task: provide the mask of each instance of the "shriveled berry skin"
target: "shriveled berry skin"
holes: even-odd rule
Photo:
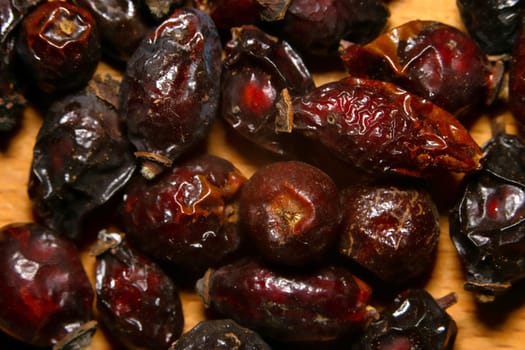
[[[17,46],[18,55],[28,71],[28,74],[40,90],[50,94],[66,92],[83,87],[93,75],[100,59],[100,44],[98,31],[95,20],[87,10],[68,2],[60,1],[44,2],[31,11],[22,21],[20,34]]]
[[[422,189],[416,188],[404,188],[400,186],[369,185],[349,187],[344,190],[342,195],[343,219],[341,230],[341,237],[338,246],[340,253],[356,262],[370,271],[378,278],[389,285],[400,285],[429,271],[433,263],[440,233],[439,213],[429,193]]]
[[[457,7],[464,25],[470,35],[478,44],[483,50],[489,54],[502,54],[511,52],[519,30],[522,13],[523,1],[519,0],[487,0],[483,1],[469,0],[456,0]]]
[[[118,62],[126,62],[136,49],[149,31],[153,30],[140,10],[138,2],[134,0],[113,0],[109,1],[95,0],[74,0],[75,4],[89,11],[95,20],[100,34],[100,40],[102,53],[114,60]]]
[[[128,62],[121,86],[120,103],[122,117],[126,124],[129,138],[138,151],[137,156],[158,162],[164,166],[170,167],[172,162],[205,138],[217,113],[221,70],[221,44],[215,25],[209,16],[200,10],[189,8],[183,8],[176,11],[156,28],[157,29],[141,43]],[[142,173],[147,177],[152,179],[156,174]]]
[[[366,308],[371,292],[368,286],[358,280],[345,268],[333,266],[317,267],[311,270],[300,270],[284,272],[272,269],[254,260],[242,260],[216,269],[210,269],[197,284],[197,290],[203,299],[205,306],[223,317],[230,318],[242,325],[256,331],[263,336],[281,341],[319,341],[330,340],[362,330],[368,319]]]
[[[336,55],[339,41],[343,39],[362,44],[369,42],[382,32],[390,14],[387,6],[380,0],[292,0],[284,18],[278,29],[280,36],[303,54],[312,55]]]
[[[228,350],[232,349],[243,350],[271,350],[271,348],[257,333],[250,329],[241,326],[231,319],[218,319],[214,320],[205,320],[200,322],[177,340],[168,350]]]
[[[265,149],[278,154],[285,155],[292,153],[297,140],[288,135],[275,133],[275,117],[277,113],[276,103],[278,95],[282,89],[287,88],[291,96],[300,96],[312,90],[315,86],[311,75],[298,53],[287,43],[269,36],[255,26],[244,26],[232,30],[232,38],[225,46],[226,55],[223,61],[223,66],[221,90],[221,116],[233,130],[257,145]]]
[[[438,350],[449,350],[453,349],[457,332],[456,322],[451,317],[427,291],[420,289],[412,289],[404,292],[397,296],[393,303],[382,311],[378,319],[374,319],[368,327],[360,342],[351,349],[355,350],[423,350],[427,349]]]
[[[114,194],[122,188],[132,175],[136,167],[131,146],[122,131],[119,115],[115,106],[107,102],[116,99],[116,91],[106,94],[91,88],[56,100],[49,108],[44,118],[34,146],[30,177],[28,187],[28,193],[38,218],[60,233],[74,239],[84,238],[84,218],[112,198]],[[118,83],[113,80],[107,80],[110,87]],[[102,87],[105,82],[99,81]]]
[[[74,329],[92,319],[92,306],[94,295],[91,285],[80,259],[80,253],[74,244],[43,226],[31,223],[14,223],[0,228],[0,294],[0,329],[23,342],[37,346],[52,346]]]
[[[161,268],[157,263],[128,244],[122,236],[105,232],[101,232],[99,239],[107,241],[113,246],[96,256],[96,289],[98,317],[114,339],[128,349],[166,349],[181,335],[184,323],[181,302],[178,291],[173,281]]]
[[[341,42],[340,55],[348,72],[355,77],[390,81],[411,92],[432,102],[454,114],[462,113],[465,109],[491,103],[498,90],[503,72],[503,63],[489,64],[487,56],[469,36],[457,28],[440,22],[432,21],[412,20],[392,29],[364,46],[349,42]]]
[[[239,216],[243,231],[255,246],[260,255],[267,261],[282,265],[299,266],[320,261],[334,245],[337,238],[341,214],[339,202],[339,192],[337,186],[329,176],[317,167],[298,161],[275,162],[258,169],[243,187],[239,201]]]
[[[280,110],[277,130],[300,133],[313,140],[320,143],[336,156],[360,169],[376,174],[393,173],[415,176],[423,176],[442,171],[469,172],[478,169],[481,150],[465,128],[454,116],[433,104],[390,83],[373,80],[347,77],[337,81],[328,83],[318,87],[308,94],[295,99]]]
[[[525,146],[522,140],[516,136],[505,134],[498,134],[485,145],[481,170],[465,178],[456,204],[449,215],[450,235],[463,264],[465,272],[465,289],[471,291],[481,302],[490,302],[503,294],[517,281],[525,278],[525,263],[523,257],[525,253],[525,237],[523,233],[525,226]]]
[[[525,125],[525,19],[522,19],[518,35],[512,50],[510,63],[509,66],[509,70],[508,101],[509,109],[520,124]]]
[[[213,266],[237,250],[240,244],[240,237],[237,228],[237,194],[246,179],[229,161],[212,155],[203,155],[176,166],[170,171],[151,181],[138,176],[127,187],[122,208],[122,216],[124,227],[130,239],[136,241],[141,249],[157,259],[170,262],[187,271],[201,275],[208,267]]]

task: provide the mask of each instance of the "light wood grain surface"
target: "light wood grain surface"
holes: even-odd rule
[[[458,257],[450,241],[446,216],[444,211],[441,222],[441,236],[437,261],[430,280],[424,287],[437,298],[453,291],[458,294],[458,303],[447,310],[457,322],[459,330],[455,349],[461,350],[500,349],[524,349],[523,340],[525,333],[525,300],[524,285],[518,286],[501,302],[488,306],[478,306],[471,295],[462,289],[463,275]],[[26,190],[33,145],[42,118],[36,110],[29,107],[25,113],[22,127],[12,140],[0,149],[0,226],[14,222],[32,221],[30,205]],[[418,19],[437,20],[463,29],[454,0],[392,0],[389,4],[391,12],[389,27],[399,25],[409,20]],[[263,158],[255,151],[240,150],[228,139],[221,125],[217,123],[209,140],[209,152],[230,159],[246,176],[250,176],[256,168],[268,160]],[[190,292],[182,292],[186,331],[203,318],[203,307],[198,297]],[[469,128],[475,140],[481,145],[490,137],[489,121],[494,115],[481,115]],[[93,350],[107,350],[111,349],[100,330],[94,338]],[[344,72],[332,72],[315,76],[317,84],[336,79]],[[515,124],[511,115],[504,111],[501,116],[509,126],[508,131],[513,132]],[[84,253],[84,259],[87,270],[93,277],[93,259]],[[451,179],[449,191],[453,192],[455,184]],[[447,192],[447,183],[445,181],[441,190]]]

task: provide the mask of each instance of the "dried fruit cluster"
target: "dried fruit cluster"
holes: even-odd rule
[[[500,132],[482,149],[470,135],[465,122],[498,99],[508,71],[508,103],[518,120],[522,120],[524,33],[505,26],[505,43],[491,42],[467,15],[470,2],[457,2],[470,34],[436,21],[412,21],[387,31],[388,5],[379,0],[197,1],[189,8],[177,1],[107,2],[101,0],[27,1],[0,4],[0,73],[0,131],[12,131],[26,102],[41,109],[44,117],[34,146],[28,190],[37,223],[13,223],[0,228],[0,330],[13,342],[58,349],[87,347],[97,320],[114,342],[127,349],[263,349],[302,346],[366,349],[452,349],[458,327],[445,309],[455,302],[453,294],[437,300],[419,286],[433,268],[440,236],[439,211],[432,187],[441,175],[463,174],[463,192],[450,214],[450,233],[466,271],[466,289],[474,291],[481,301],[493,300],[523,277],[524,148],[519,138]],[[236,146],[250,148],[269,159],[248,178],[228,159],[209,153],[206,143],[214,123],[223,123]],[[211,317],[182,336],[185,321],[179,290],[195,287]],[[336,59],[348,73],[338,80],[316,86],[311,59]],[[94,71],[102,60],[121,70],[122,76],[101,76]],[[95,267],[91,282],[82,264],[81,253],[89,247]],[[497,8],[476,6],[480,18],[499,9],[522,20],[516,7]],[[488,55],[495,53],[509,53],[508,63]]]

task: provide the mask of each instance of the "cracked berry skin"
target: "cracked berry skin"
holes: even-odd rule
[[[0,292],[2,296],[0,300],[0,329],[20,341],[36,346],[52,346],[73,330],[92,319],[92,309],[94,293],[87,275],[80,260],[80,252],[74,244],[46,227],[31,223],[13,223],[0,228]]]
[[[100,241],[114,239],[110,248],[96,256],[96,281],[97,311],[100,319],[111,335],[115,339],[127,349],[166,349],[181,335],[184,323],[181,300],[174,282],[162,269],[157,263],[127,243],[124,237],[102,231],[99,237]]]
[[[399,294],[390,306],[381,312],[378,319],[374,319],[368,326],[366,331],[360,342],[351,348],[353,350],[441,350],[449,350],[453,349],[457,332],[456,322],[451,317],[429,293],[421,289],[412,289]]]
[[[251,241],[258,252],[266,261],[277,264],[291,266],[300,266],[320,261],[334,245],[337,238],[341,214],[339,202],[339,192],[337,186],[329,176],[317,167],[298,161],[275,162],[258,169],[243,187],[239,201],[240,212],[239,216],[243,232]]]
[[[221,116],[232,129],[246,139],[264,149],[280,155],[291,155],[299,141],[289,135],[275,133],[275,118],[277,114],[276,104],[278,95],[282,89],[287,88],[291,96],[299,96],[310,91],[314,88],[313,78],[297,52],[287,43],[270,36],[256,27],[247,25],[232,30],[232,39],[227,42],[225,46],[226,55],[223,61],[221,104]]]
[[[273,339],[286,342],[326,341],[362,331],[369,317],[366,307],[372,290],[346,269],[338,266],[317,266],[312,269],[303,270],[299,269],[282,271],[267,266],[258,261],[245,259],[214,269],[209,269],[203,278],[197,282],[197,290],[207,308],[224,318],[230,318],[241,325],[254,330],[267,339]]]
[[[240,236],[237,226],[237,195],[246,178],[228,161],[216,156],[205,154],[194,158],[176,166],[170,171],[151,181],[137,175],[126,188],[121,212],[124,226],[130,240],[134,241],[144,252],[162,261],[169,262],[188,273],[201,275],[208,267],[216,265],[240,247]]]
[[[395,186],[370,185],[349,187],[341,192],[343,216],[340,240],[338,246],[339,252],[370,271],[378,278],[389,285],[400,285],[429,271],[433,264],[440,234],[439,215],[437,208],[429,194],[424,189]]]
[[[432,21],[413,20],[391,29],[371,42],[363,46],[346,41],[341,42],[340,55],[347,70],[352,76],[393,82],[405,89],[421,97],[429,100],[453,114],[459,115],[471,108],[491,103],[499,88],[503,73],[503,62],[489,63],[486,55],[468,35],[457,28],[440,22]]]
[[[493,55],[509,53],[511,52],[519,30],[522,14],[523,1],[519,0],[487,0],[483,1],[469,0],[456,0],[456,4],[460,14],[463,23],[469,34],[486,53]]]
[[[182,336],[171,346],[169,350],[228,350],[232,349],[241,350],[271,350],[271,348],[261,337],[261,336],[252,330],[242,326],[230,319],[217,319],[213,320],[205,320],[200,322]]]
[[[492,302],[504,294],[516,282],[523,279],[525,275],[525,263],[523,259],[525,252],[525,237],[523,233],[525,226],[525,155],[525,144],[518,136],[501,133],[493,137],[484,147],[484,156],[481,170],[464,178],[457,203],[451,211],[449,216],[450,236],[462,262],[465,274],[464,288],[472,293],[481,302]]]
[[[153,178],[164,168],[171,167],[173,161],[205,139],[217,114],[220,90],[221,60],[221,52],[222,48],[217,29],[211,18],[202,11],[192,8],[183,8],[174,11],[170,17],[157,26],[154,32],[145,38],[128,61],[120,91],[120,105],[122,117],[127,126],[128,137],[137,150],[136,155],[143,160],[160,164],[161,170],[149,171],[148,167],[143,167],[143,175],[148,178]]]
[[[123,188],[134,172],[136,165],[129,142],[122,131],[122,127],[116,107],[106,101],[116,98],[116,91],[112,91],[106,95],[98,90],[87,88],[77,93],[65,96],[54,101],[45,115],[34,146],[28,190],[28,194],[38,219],[61,234],[80,242],[86,235],[86,218],[112,199],[115,194]],[[109,86],[119,84],[113,80],[107,80]],[[104,81],[100,81],[100,86],[105,85]]]
[[[83,87],[93,75],[100,59],[100,44],[98,30],[94,19],[88,11],[71,3],[62,1],[44,2],[35,8],[23,19],[17,47],[18,56],[28,71],[28,77],[33,80],[40,90],[48,94],[63,93]]]

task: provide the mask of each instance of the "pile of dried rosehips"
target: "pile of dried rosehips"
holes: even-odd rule
[[[44,115],[34,147],[28,189],[35,220],[31,223],[13,223],[0,228],[0,326],[2,342],[30,348],[86,349],[98,324],[118,346],[127,349],[268,349],[273,348],[452,349],[457,331],[456,323],[445,310],[456,302],[454,293],[436,299],[420,287],[434,264],[440,232],[438,205],[432,185],[437,178],[452,173],[464,174],[455,205],[450,207],[450,235],[465,269],[465,287],[482,302],[494,301],[525,275],[525,146],[520,138],[495,129],[494,136],[483,148],[474,141],[465,125],[483,108],[488,108],[507,91],[508,105],[518,121],[524,121],[525,82],[525,24],[519,0],[508,6],[457,1],[467,32],[436,21],[414,21],[388,29],[389,5],[379,0],[209,0],[196,0],[186,5],[177,0],[69,1],[7,0],[0,3],[0,131],[5,139],[15,132],[25,107],[32,104]],[[223,123],[239,145],[252,147],[271,159],[248,178],[230,161],[207,152],[206,142],[214,123]],[[184,335],[183,306],[178,292],[182,289],[195,289],[202,299],[209,317]],[[337,62],[348,76],[316,87],[312,75],[319,60]],[[94,284],[86,274],[79,254],[87,248],[96,259]],[[476,21],[485,18],[505,36],[501,42]],[[96,71],[101,61],[122,72],[119,76],[101,75]]]

